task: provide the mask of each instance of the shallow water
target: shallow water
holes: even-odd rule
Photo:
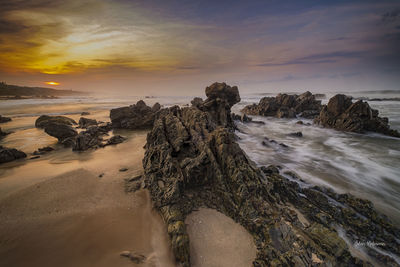
[[[257,165],[266,165],[275,164],[294,171],[309,183],[331,187],[340,192],[350,192],[360,197],[370,199],[377,207],[400,225],[400,153],[400,140],[377,134],[370,133],[364,135],[340,132],[315,126],[296,125],[297,119],[279,119],[254,116],[254,120],[263,120],[266,125],[238,123],[239,144]],[[131,141],[113,147],[80,153],[73,152],[58,145],[56,139],[45,134],[42,129],[35,129],[34,124],[37,117],[43,114],[66,115],[78,121],[82,111],[91,112],[86,117],[109,122],[109,109],[129,105],[137,102],[141,97],[132,96],[117,98],[84,97],[76,98],[64,98],[53,100],[41,99],[0,101],[0,114],[12,117],[13,121],[0,125],[3,131],[14,131],[0,141],[0,145],[17,148],[29,154],[41,147],[49,145],[58,149],[36,160],[19,161],[0,165],[0,182],[12,181],[13,177],[23,174],[25,181],[40,176],[40,172],[58,172],[62,170],[80,167],[84,165],[106,171],[109,164],[100,160],[103,153],[113,153],[115,159],[124,162],[129,162],[129,149],[135,146],[133,142],[138,132],[126,131],[121,134],[129,137]],[[381,102],[370,102],[370,105],[380,111],[380,115],[388,117],[391,127],[400,131],[400,101],[383,101]],[[143,99],[150,105],[159,102],[165,106],[189,104],[192,97],[183,96],[179,97],[158,97]],[[258,102],[262,95],[254,94],[252,95],[242,95],[242,101],[233,107],[233,112],[237,113],[245,105]],[[392,92],[388,95],[373,93],[350,93],[356,97],[399,97],[400,95]],[[290,137],[288,133],[300,131],[304,134],[302,138]],[[267,141],[268,146],[261,145],[265,138],[276,140],[276,144]],[[328,93],[324,103],[335,93]],[[278,143],[285,143],[289,148],[282,147]],[[0,196],[5,194],[4,190],[0,192]],[[36,162],[45,162],[44,166]]]

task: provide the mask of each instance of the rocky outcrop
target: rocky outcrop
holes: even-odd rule
[[[107,134],[108,133],[97,126],[91,126],[85,131],[83,131],[78,134],[75,139],[75,142],[73,146],[73,150],[76,151],[83,151],[87,150],[91,148],[95,148],[103,146],[103,140],[102,136]]]
[[[3,123],[11,121],[12,119],[8,117],[3,117],[5,116],[0,115],[0,123]]]
[[[78,134],[76,130],[69,125],[67,124],[51,122],[47,122],[44,127],[44,131],[51,136],[52,136],[58,139],[59,143],[61,143],[65,146],[71,146],[74,144],[75,138]]]
[[[281,118],[293,118],[297,116],[308,118],[315,118],[319,113],[322,107],[321,101],[316,99],[315,95],[314,95],[308,91],[300,95],[279,94],[275,97],[265,97],[260,100],[259,104],[255,104],[249,105],[243,108],[242,112],[248,115],[252,115],[271,116]]]
[[[88,119],[90,118],[81,117],[79,120],[78,124],[80,128],[88,128],[89,126],[93,126],[98,124],[97,120],[95,119]]]
[[[76,125],[77,124],[73,119],[63,116],[55,116],[41,115],[35,122],[35,127],[40,128],[44,128],[48,125],[52,123],[62,124],[70,126],[72,125]]]
[[[138,129],[148,129],[152,127],[154,121],[155,115],[160,109],[161,107],[159,103],[154,104],[152,107],[147,106],[144,101],[140,100],[136,104],[126,107],[117,108],[110,111],[110,117],[112,124],[113,128]]]
[[[13,161],[18,159],[25,158],[26,158],[27,155],[23,152],[13,148],[8,148],[1,146],[0,147],[0,163],[4,163]]]
[[[113,145],[121,143],[125,141],[126,139],[126,138],[120,135],[116,135],[114,136],[113,136],[109,139],[107,141],[105,145],[105,146],[109,145]]]
[[[384,250],[398,254],[398,246],[394,237],[398,238],[398,230],[374,210],[368,201],[355,201],[350,197],[331,195],[353,209],[334,207],[330,199],[320,196],[314,197],[314,191],[291,191],[291,187],[283,189],[290,181],[279,174],[279,169],[275,167],[267,168],[265,173],[255,166],[235,141],[234,126],[231,120],[230,108],[240,99],[237,88],[218,83],[206,88],[208,98],[202,102],[196,100],[192,106],[181,108],[177,106],[161,110],[157,113],[152,130],[148,133],[143,162],[144,171],[143,182],[150,192],[155,207],[160,213],[166,224],[172,247],[177,262],[183,266],[190,266],[190,242],[184,222],[187,215],[200,207],[213,208],[232,218],[246,228],[252,235],[258,251],[253,266],[370,266],[367,262],[352,256],[345,241],[339,236],[339,232],[329,222],[335,222],[351,233],[346,236],[353,240],[356,236],[362,240],[386,240],[390,247]],[[127,180],[127,188],[134,190],[140,188],[139,178],[134,178],[130,188]],[[375,235],[362,229],[364,225],[371,230],[375,228],[379,229],[379,233]],[[368,254],[378,261],[385,263],[375,254],[384,255],[380,251]],[[305,221],[296,207],[304,213]],[[359,218],[357,212],[367,216]]]
[[[391,129],[388,124],[388,118],[382,118],[378,116],[379,114],[378,110],[372,109],[367,102],[360,100],[353,103],[352,98],[342,94],[337,94],[329,100],[328,104],[322,108],[319,116],[313,121],[325,127],[333,128],[337,130],[360,133],[363,133],[367,131],[372,131],[395,137],[400,137],[400,133],[398,131]]]

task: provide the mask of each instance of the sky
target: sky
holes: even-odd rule
[[[355,1],[348,0],[322,1],[251,0],[245,1],[129,0],[0,0],[0,80],[12,84],[35,86],[43,86],[103,93],[139,95],[199,95],[207,85],[217,81],[239,86],[240,91],[251,92],[300,91],[309,90],[316,92],[335,91],[400,90],[400,1],[371,1],[367,0]],[[60,84],[45,85],[49,80]]]

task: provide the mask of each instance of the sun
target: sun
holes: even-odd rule
[[[44,83],[47,83],[45,84],[52,85],[58,85],[61,83],[53,81],[49,81]]]

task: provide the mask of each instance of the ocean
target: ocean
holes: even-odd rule
[[[283,171],[288,170],[293,171],[305,181],[304,186],[319,185],[332,188],[340,193],[351,193],[358,197],[371,200],[377,209],[390,217],[400,227],[400,166],[400,139],[373,133],[362,134],[346,133],[320,127],[295,124],[300,119],[280,119],[268,117],[253,116],[254,120],[264,121],[264,125],[253,123],[245,123],[237,122],[239,144],[253,162],[259,166],[274,164],[281,166]],[[79,97],[65,97],[57,99],[0,100],[0,114],[12,118],[11,122],[0,124],[1,130],[14,132],[0,141],[0,145],[19,149],[27,153],[31,153],[41,147],[52,145],[63,152],[50,154],[42,159],[59,168],[77,161],[90,160],[92,151],[77,153],[59,146],[56,139],[47,135],[42,129],[35,128],[34,123],[37,117],[44,114],[51,115],[65,115],[78,121],[82,112],[91,112],[86,117],[109,122],[109,109],[133,104],[142,98],[149,106],[157,102],[165,106],[189,104],[193,96],[169,96],[144,98],[139,96],[107,97],[81,96]],[[400,101],[369,101],[370,106],[379,110],[381,116],[389,118],[389,123],[393,129],[400,130]],[[400,98],[400,91],[369,91],[367,92],[328,92],[322,102],[326,104],[330,97],[337,93],[343,93],[357,97],[378,98]],[[15,163],[0,165],[0,185],[9,176],[26,175],[22,172],[27,168]],[[258,102],[264,96],[274,96],[278,92],[268,93],[260,94],[241,94],[242,101],[234,106],[232,111],[238,113],[246,105]],[[263,141],[266,137],[275,140],[277,144],[263,145]],[[292,137],[287,134],[302,131],[303,137]],[[135,138],[135,133],[123,132],[130,138]],[[282,147],[278,143],[284,143],[288,147]],[[313,121],[301,119],[304,123]],[[30,165],[29,161],[22,165]],[[117,145],[115,153],[119,150]]]

